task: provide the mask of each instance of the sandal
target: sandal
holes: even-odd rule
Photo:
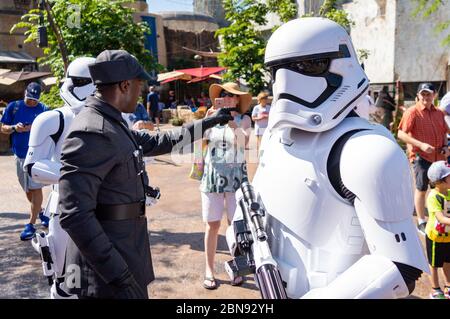
[[[240,286],[242,285],[244,281],[243,277],[239,276],[237,277],[235,277],[234,280],[231,280],[230,283],[232,286]]]
[[[204,278],[203,286],[205,289],[212,290],[217,289],[217,283],[215,278],[214,277],[210,277],[206,276]],[[207,284],[207,282],[210,282],[210,284]]]

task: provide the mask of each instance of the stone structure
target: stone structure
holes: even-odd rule
[[[163,21],[165,38],[167,39],[166,43],[168,66],[169,70],[175,69],[206,66],[217,66],[217,60],[214,58],[204,58],[198,61],[194,59],[194,54],[190,51],[183,49],[183,47],[203,51],[207,51],[211,50],[216,51],[219,46],[218,40],[215,36],[215,32],[219,27],[214,18],[210,16],[188,12],[165,12],[161,14]]]
[[[208,15],[214,18],[219,26],[220,27],[228,26],[229,22],[225,18],[225,12],[222,4],[222,0],[194,0],[193,3],[194,12],[201,14]]]
[[[35,43],[23,43],[26,38],[24,34],[24,30],[17,30],[12,34],[9,32],[13,25],[20,21],[21,16],[28,11],[28,10],[37,6],[37,0],[0,0],[0,51],[8,51],[25,53],[34,58],[43,56],[42,49],[38,48]]]
[[[351,30],[351,35],[356,49],[365,49],[369,51],[369,57],[364,63],[366,71],[372,84],[390,84],[398,80],[402,81],[405,91],[405,98],[410,99],[414,96],[418,82],[434,82],[437,87],[441,89],[441,94],[450,88],[450,81],[449,66],[450,54],[448,48],[441,45],[441,41],[446,33],[436,33],[434,29],[441,22],[450,21],[450,2],[444,2],[436,14],[426,20],[412,15],[416,5],[414,1],[394,0],[367,0],[363,1],[354,1],[343,6],[356,24]]]
[[[152,22],[153,25],[150,25],[150,27],[155,34],[153,39],[156,39],[156,48],[157,52],[156,54],[158,63],[167,68],[166,43],[164,33],[162,17],[160,15],[148,12],[148,6],[145,0],[139,0],[132,3],[128,4],[128,6],[133,8],[137,11],[134,15],[135,22],[142,22],[140,21]],[[153,35],[148,35],[151,37]]]
[[[191,49],[202,51],[218,51],[219,44],[218,40],[215,36],[215,32],[219,27],[214,18],[210,16],[188,12],[164,12],[160,14],[162,18],[164,27],[164,35],[166,40],[167,68],[170,71],[177,69],[217,66],[217,58],[205,58],[197,60],[194,53],[182,48],[185,47]],[[182,104],[183,99],[189,95],[195,96],[199,96],[203,86],[206,83],[188,84],[178,81],[171,86],[175,91]],[[169,88],[166,85],[161,91],[161,96],[163,100],[166,98],[166,92]]]

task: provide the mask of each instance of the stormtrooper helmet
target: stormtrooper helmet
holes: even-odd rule
[[[269,121],[269,129],[291,127],[313,132],[321,132],[331,129],[341,122],[359,103],[363,103],[368,90],[369,81],[358,61],[349,35],[344,28],[329,19],[314,17],[293,20],[283,25],[275,31],[268,41],[265,54],[265,64],[272,74],[274,99]]]
[[[72,111],[76,114],[84,107],[86,98],[95,92],[95,87],[92,81],[89,70],[88,65],[95,63],[95,58],[85,57],[80,57],[71,62],[67,70],[66,77],[60,91],[60,95],[64,102],[71,107]]]

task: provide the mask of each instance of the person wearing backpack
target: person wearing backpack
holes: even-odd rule
[[[24,229],[20,235],[20,240],[31,240],[35,235],[36,230],[34,226],[38,215],[41,221],[41,225],[48,228],[49,218],[45,216],[42,211],[43,194],[42,189],[43,185],[35,182],[23,171],[24,160],[27,154],[31,128],[33,122],[38,115],[48,110],[47,106],[40,102],[41,87],[37,82],[31,82],[26,89],[24,99],[11,102],[6,108],[3,116],[1,119],[2,126],[0,132],[11,135],[11,145],[15,158],[18,179],[21,186],[24,191],[31,206],[30,218]]]

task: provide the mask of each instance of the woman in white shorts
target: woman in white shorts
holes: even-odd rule
[[[217,285],[214,275],[214,261],[217,245],[218,234],[224,210],[226,210],[228,223],[232,221],[236,209],[235,192],[240,186],[242,181],[247,178],[245,159],[245,145],[251,126],[251,120],[249,116],[243,114],[249,109],[252,97],[249,93],[240,91],[238,85],[234,83],[226,83],[222,85],[216,84],[211,85],[209,93],[214,105],[208,110],[207,117],[221,107],[236,107],[239,112],[231,112],[235,119],[224,125],[218,125],[205,132],[205,140],[207,144],[207,150],[204,161],[204,171],[200,187],[202,202],[202,210],[203,220],[206,224],[205,237],[205,256],[206,266],[203,286],[207,289],[216,289]],[[230,284],[239,285],[243,280],[240,276]]]

